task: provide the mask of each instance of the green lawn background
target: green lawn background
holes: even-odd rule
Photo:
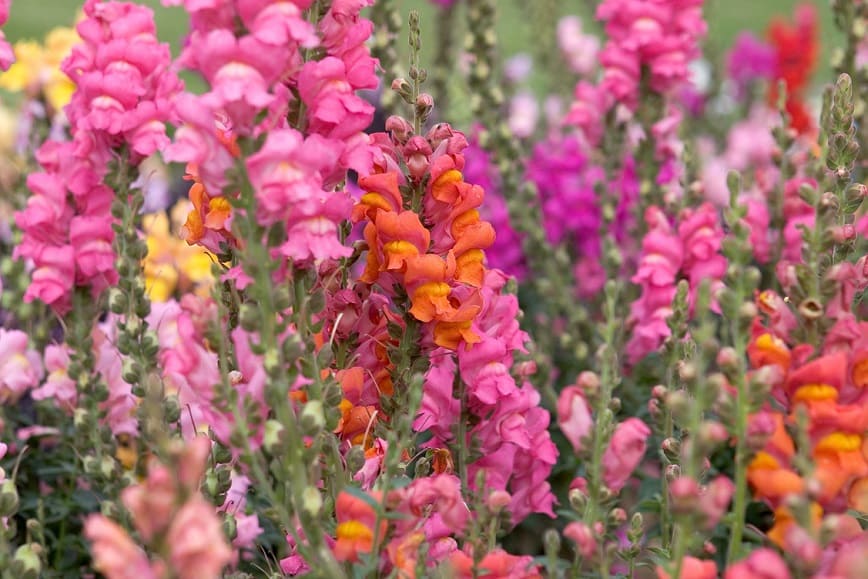
[[[800,0],[706,0],[704,9],[710,28],[709,39],[712,47],[720,51],[729,47],[739,30],[751,30],[762,35],[772,17],[780,15],[789,17]],[[51,27],[70,24],[81,2],[77,0],[13,0],[9,21],[4,29],[9,40],[40,39]],[[547,0],[498,0],[498,39],[504,55],[509,56],[519,52],[530,51],[539,40],[533,37],[537,34],[528,23],[533,3]],[[142,0],[142,4],[153,6],[157,12],[158,29],[161,38],[170,42],[177,49],[187,25],[184,13],[180,8],[163,8],[158,0]],[[831,49],[840,42],[840,37],[834,27],[827,0],[812,0],[821,17],[822,54],[818,81],[829,81],[827,64]],[[436,42],[432,31],[435,9],[425,0],[398,0],[397,4],[405,15],[412,9],[419,9],[422,15],[423,29],[423,45],[427,46],[425,61],[433,55],[432,45]],[[563,0],[559,2],[546,1],[556,5],[562,14],[578,14],[584,18],[587,30],[600,30],[590,17],[588,7],[592,0]]]

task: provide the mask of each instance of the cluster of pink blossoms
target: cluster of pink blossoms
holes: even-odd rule
[[[601,53],[600,60],[604,67],[602,86],[619,101],[632,108],[636,106],[643,70],[647,68],[650,90],[665,95],[688,80],[688,65],[699,53],[698,41],[708,30],[701,13],[702,0],[606,0],[597,7],[597,18],[605,22],[608,41]]]
[[[213,220],[214,210],[228,205],[221,198],[228,183],[227,171],[237,162],[236,138],[269,134],[263,147],[244,161],[258,201],[257,220],[266,227],[278,222],[286,223],[288,239],[275,254],[301,263],[348,256],[350,250],[339,243],[337,229],[353,204],[345,191],[335,190],[349,168],[365,174],[370,169],[374,152],[364,131],[373,118],[373,107],[354,92],[376,87],[375,62],[365,44],[373,25],[358,14],[371,1],[336,1],[316,27],[305,19],[304,13],[312,4],[311,0],[275,3],[258,0],[217,0],[210,2],[183,2],[191,15],[192,30],[179,61],[182,66],[200,72],[211,88],[203,96],[184,95],[175,107],[183,124],[165,153],[168,160],[188,163],[188,171],[207,193],[207,200],[188,220],[188,227],[197,234],[187,241],[198,241],[218,251],[220,238],[210,242],[207,229],[224,232],[230,229],[231,217]],[[326,56],[320,60],[304,62],[302,52],[314,48],[324,49]],[[291,127],[287,117],[304,111],[303,132]],[[182,4],[181,0],[164,0],[165,4]],[[254,122],[263,111],[267,114],[258,123]],[[235,23],[244,24],[240,32]]]
[[[724,234],[717,210],[707,202],[696,209],[685,209],[675,230],[664,212],[655,206],[648,207],[645,218],[649,230],[643,240],[641,256],[638,269],[631,281],[640,285],[642,292],[640,297],[631,307],[632,336],[626,347],[629,364],[635,364],[646,355],[658,349],[670,334],[666,321],[672,312],[672,303],[676,293],[676,282],[682,278],[690,283],[689,304],[693,307],[700,284],[705,280],[710,280],[712,295],[721,287],[727,264],[720,252]]]
[[[115,193],[104,183],[111,161],[127,146],[127,163],[134,166],[167,143],[164,123],[169,117],[171,99],[181,88],[180,81],[168,70],[171,59],[168,46],[157,41],[151,10],[135,4],[89,0],[84,7],[85,17],[76,28],[83,41],[62,64],[63,71],[75,84],[77,89],[65,110],[73,138],[72,142],[46,141],[35,154],[44,171],[28,175],[28,187],[33,192],[25,209],[16,215],[16,222],[24,233],[22,243],[15,248],[15,257],[31,259],[34,265],[33,280],[25,296],[26,301],[40,299],[60,313],[68,312],[73,287],[89,287],[95,296],[117,281],[113,240],[111,206]]]
[[[102,515],[92,515],[85,521],[85,535],[93,543],[94,567],[109,579],[124,579],[130,577],[149,579],[218,577],[221,571],[232,559],[234,553],[225,539],[221,523],[212,507],[198,491],[211,449],[210,439],[196,436],[184,449],[174,449],[176,463],[174,470],[159,464],[151,465],[146,479],[140,484],[128,487],[121,493],[121,500],[131,516],[133,525],[142,543],[148,546],[150,554],[141,549],[121,526]]]

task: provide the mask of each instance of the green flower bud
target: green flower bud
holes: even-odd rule
[[[129,384],[134,385],[138,383],[141,372],[141,366],[131,358],[124,358],[122,362],[122,379]]]
[[[249,303],[243,303],[239,311],[239,322],[241,326],[245,331],[252,332],[257,331],[261,324],[261,313],[257,305],[248,302]]]
[[[16,550],[12,563],[11,570],[13,576],[19,579],[36,579],[40,576],[42,568],[42,563],[40,557],[43,549],[39,544],[31,543],[23,545]]]
[[[275,456],[281,454],[285,437],[285,428],[281,423],[273,419],[268,419],[265,424],[263,446],[268,453]]]
[[[314,487],[310,486],[304,489],[302,493],[302,507],[310,516],[314,518],[318,517],[322,508],[322,498],[319,490]]]
[[[237,522],[234,516],[228,513],[224,516],[223,523],[223,528],[225,536],[231,541],[237,537]]]
[[[346,455],[346,461],[348,472],[355,475],[365,464],[365,453],[361,446],[353,446]]]
[[[0,517],[9,517],[14,515],[18,512],[19,506],[19,497],[16,486],[12,480],[5,480],[0,487]]]
[[[164,406],[165,418],[168,423],[175,423],[179,421],[181,416],[181,409],[179,400],[177,395],[168,395],[164,401]]]
[[[304,406],[301,415],[300,421],[303,434],[309,436],[313,436],[319,433],[325,427],[325,421],[322,403],[318,400],[310,400]]]

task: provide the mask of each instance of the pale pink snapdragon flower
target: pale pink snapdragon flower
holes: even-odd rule
[[[572,71],[583,77],[591,75],[596,68],[598,60],[598,54],[600,47],[600,40],[592,34],[587,34],[583,31],[581,18],[571,15],[564,17],[558,22],[557,31],[558,44],[561,51]]]
[[[603,456],[603,479],[607,487],[618,493],[624,486],[643,458],[647,447],[647,440],[651,433],[650,428],[641,420],[637,418],[629,418],[617,426],[610,442]]]
[[[593,426],[593,420],[588,402],[582,389],[577,386],[568,386],[561,391],[558,402],[558,423],[561,430],[573,447],[576,453],[580,452],[583,447],[582,440],[591,433]]]
[[[38,385],[44,373],[41,357],[36,351],[30,348],[27,334],[19,330],[7,330],[0,327],[0,404],[9,405],[15,404],[24,394],[28,390]]]
[[[58,407],[70,413],[74,411],[77,398],[77,388],[74,380],[69,376],[67,371],[70,363],[69,348],[64,344],[59,345],[51,344],[46,347],[44,358],[45,368],[48,375],[44,384],[33,390],[31,394],[34,400],[40,400],[53,399]]]
[[[221,576],[221,571],[233,559],[233,551],[226,542],[222,529],[222,525],[215,512],[214,507],[200,496],[196,496],[183,505],[174,517],[168,531],[167,540],[169,545],[171,566],[180,579],[216,579]]]
[[[163,574],[161,566],[150,562],[146,554],[130,537],[123,528],[106,517],[101,515],[92,515],[85,520],[84,531],[85,536],[91,543],[91,549],[94,561],[94,568],[101,573],[108,579],[161,579]]]

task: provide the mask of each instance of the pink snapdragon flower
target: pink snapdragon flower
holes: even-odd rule
[[[209,32],[197,40],[197,66],[211,86],[211,90],[201,97],[201,102],[215,110],[221,110],[228,114],[234,129],[243,132],[249,130],[257,113],[270,106],[275,98],[269,88],[279,79],[287,54],[283,47],[276,48],[260,41],[253,36],[236,37],[230,29],[217,29]]]
[[[485,470],[489,489],[506,490],[513,496],[510,508],[513,522],[517,524],[533,511],[553,516],[552,507],[554,499],[547,481],[548,474],[556,461],[557,451],[548,434],[550,415],[539,407],[540,396],[529,383],[519,384],[508,371],[513,364],[513,351],[523,351],[527,335],[520,330],[516,318],[519,306],[515,296],[501,293],[507,279],[502,272],[491,270],[486,273],[483,289],[483,308],[473,326],[482,339],[470,349],[463,348],[458,351],[459,367],[467,385],[468,408],[475,415],[485,418],[468,435],[479,442],[484,457],[470,465],[469,473],[472,478],[480,470]]]
[[[269,0],[240,0],[237,7],[239,15],[247,28],[256,39],[263,43],[278,46],[294,43],[303,48],[315,48],[319,43],[319,39],[312,25],[304,19],[303,11],[311,6],[313,0],[297,0],[273,2]]]
[[[226,542],[221,523],[217,517],[213,507],[199,495],[185,503],[174,517],[167,535],[167,541],[170,547],[170,561],[173,568],[181,579],[216,579],[222,575],[222,570],[233,559],[233,551]]]
[[[562,431],[577,453],[583,448],[582,439],[589,435],[593,426],[593,421],[588,403],[581,388],[577,386],[569,386],[561,391],[558,402],[558,423]]]
[[[77,388],[75,382],[67,373],[70,362],[69,349],[65,344],[59,345],[51,344],[46,347],[44,359],[45,368],[48,375],[44,384],[38,388],[34,389],[31,394],[34,400],[40,400],[53,399],[57,406],[71,413],[75,408],[77,397]]]
[[[0,404],[7,405],[15,404],[28,389],[36,387],[43,375],[43,367],[41,359],[38,353],[29,347],[27,334],[23,331],[0,328]]]
[[[610,442],[603,456],[603,479],[608,488],[616,492],[620,491],[641,461],[645,454],[647,446],[647,440],[651,433],[647,425],[638,418],[629,418],[617,426]]]
[[[754,551],[746,558],[728,567],[723,575],[723,579],[790,579],[791,575],[786,564],[779,554],[768,548],[761,548]]]
[[[724,233],[717,210],[708,202],[697,208],[688,208],[681,214],[678,233],[684,252],[684,256],[681,271],[690,283],[690,302],[695,304],[696,292],[703,281],[710,281],[712,296],[723,287],[723,277],[726,271],[727,261],[721,252]],[[716,300],[712,300],[712,310],[719,311]]]
[[[634,364],[650,352],[658,349],[670,332],[666,320],[671,313],[671,305],[676,292],[675,283],[684,259],[682,243],[669,224],[664,214],[657,208],[652,206],[646,212],[646,220],[649,229],[642,242],[642,254],[637,272],[630,281],[641,286],[642,294],[638,300],[632,304],[630,318],[635,324],[631,338],[626,347],[629,363]]]
[[[8,70],[15,59],[13,49],[6,39],[2,30],[0,30],[0,71]],[[0,27],[4,26],[8,19],[11,2],[11,0],[0,0]]]
[[[286,223],[289,237],[280,250],[282,254],[296,261],[334,259],[350,256],[352,249],[339,243],[338,230],[341,222],[349,215],[353,202],[346,193],[325,190],[323,174],[329,175],[342,149],[340,142],[313,135],[306,139],[293,128],[271,131],[261,150],[247,160],[248,171],[257,196],[260,222],[267,226],[278,221]]]
[[[605,22],[605,29],[609,39],[599,58],[604,68],[602,84],[619,101],[631,108],[636,107],[642,70],[647,69],[649,73],[650,89],[658,93],[666,94],[685,83],[689,76],[688,64],[699,54],[698,41],[706,34],[707,26],[701,15],[702,0],[605,0],[597,8],[596,17]]]
[[[591,528],[586,524],[582,522],[571,522],[565,527],[563,535],[575,543],[575,547],[578,553],[585,559],[590,559],[596,554],[598,547],[597,538]]]
[[[81,40],[60,67],[77,87],[65,111],[70,124],[72,143],[46,141],[35,154],[44,171],[30,175],[28,184],[35,194],[24,209],[16,214],[16,221],[23,231],[23,239],[14,254],[34,261],[32,283],[25,295],[25,301],[40,299],[62,315],[69,310],[74,287],[87,287],[95,297],[118,281],[114,252],[111,207],[115,193],[102,182],[110,162],[122,146],[128,146],[128,162],[134,166],[169,142],[163,125],[169,118],[171,100],[182,85],[170,68],[171,57],[168,45],[157,42],[152,10],[136,4],[121,2],[98,2],[90,0],[84,4],[84,17],[76,27]]]
[[[102,515],[91,515],[85,520],[84,531],[85,537],[92,543],[91,548],[94,560],[94,568],[101,573],[108,579],[159,579],[163,574],[159,567],[152,565],[144,551],[137,545],[133,541],[122,527]]]
[[[158,43],[152,9],[131,3],[117,2],[87,2],[84,7],[85,17],[76,28],[84,43],[76,46],[61,68],[78,87],[65,111],[74,130],[74,140],[79,154],[106,163],[110,157],[110,149],[127,142],[139,156],[135,161],[140,161],[168,142],[163,124],[169,117],[171,99],[182,88],[179,79],[170,70],[171,56],[168,45]]]

